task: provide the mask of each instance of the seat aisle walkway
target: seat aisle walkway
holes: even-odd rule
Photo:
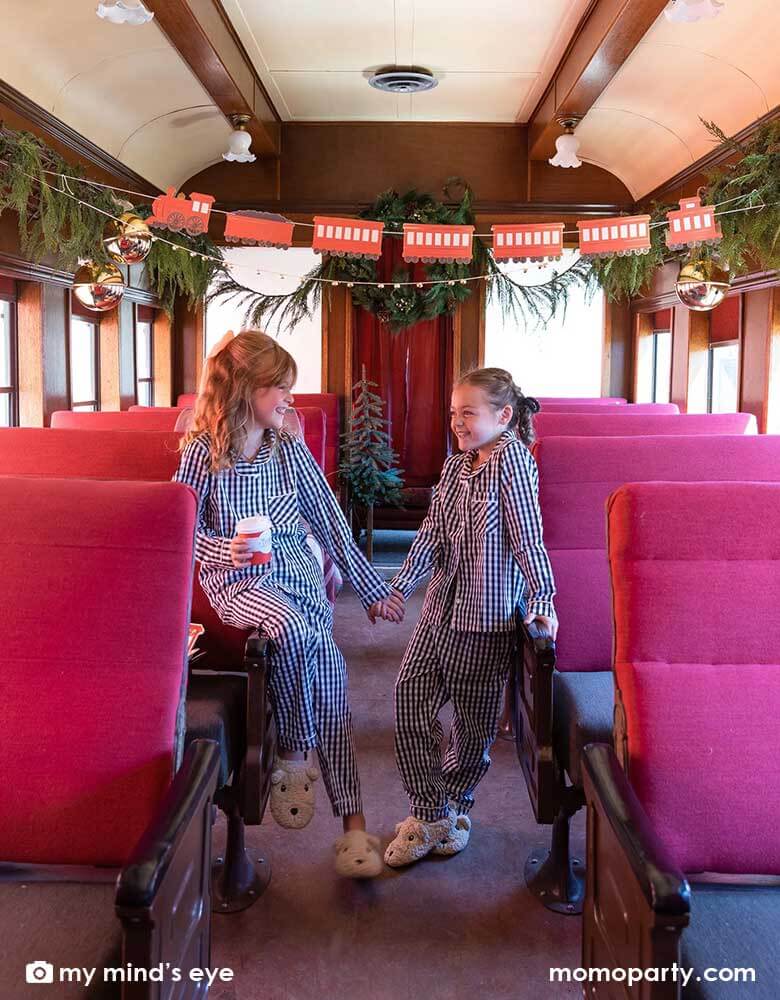
[[[332,844],[340,832],[320,781],[317,788],[318,812],[305,831],[282,831],[267,813],[262,827],[248,829],[248,841],[273,863],[273,881],[262,899],[244,913],[213,918],[212,964],[235,970],[234,983],[213,986],[212,1000],[398,1000],[405,997],[426,1000],[519,1000],[558,1000],[582,995],[580,986],[549,983],[549,966],[580,966],[580,918],[552,915],[531,898],[523,882],[523,864],[532,845],[546,841],[549,830],[535,825],[513,744],[499,740],[493,750],[493,765],[477,794],[471,845],[458,857],[425,859],[408,869],[387,869],[378,879],[365,883],[339,879],[332,870]],[[338,599],[335,634],[349,665],[358,754],[369,826],[387,844],[396,823],[407,815],[407,803],[394,765],[392,689],[399,662],[421,606],[421,592],[411,600],[403,626],[379,622],[372,628],[351,591]],[[580,848],[582,829],[577,827],[575,847]]]

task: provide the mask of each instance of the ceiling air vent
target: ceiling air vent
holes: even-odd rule
[[[398,94],[411,94],[433,89],[438,85],[438,81],[429,70],[418,67],[402,67],[390,66],[382,69],[373,74],[368,81],[371,86],[382,91]]]

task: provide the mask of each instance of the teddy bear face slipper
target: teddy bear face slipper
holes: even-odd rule
[[[356,830],[347,832],[337,840],[334,846],[336,855],[335,860],[335,869],[338,875],[351,878],[373,878],[382,872],[384,865],[380,851],[380,842],[378,838],[363,831]]]
[[[440,856],[451,856],[460,852],[467,846],[471,830],[471,821],[468,815],[451,811],[449,815],[449,827],[445,834],[434,847],[431,853]]]
[[[450,828],[450,817],[434,822],[423,822],[410,815],[406,820],[396,826],[396,835],[386,849],[384,859],[386,864],[392,867],[400,867],[410,864],[427,856],[448,833]]]
[[[270,806],[271,815],[280,826],[290,829],[302,829],[308,825],[314,814],[314,783],[319,776],[317,770],[305,760],[287,760],[277,759],[271,777]]]

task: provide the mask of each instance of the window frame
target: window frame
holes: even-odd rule
[[[652,334],[653,341],[652,346],[651,373],[652,371],[651,386],[651,402],[656,403],[657,399],[658,379],[657,380],[658,340],[659,335],[670,336],[670,343],[673,349],[672,330],[657,330],[653,329]],[[669,378],[669,397],[671,397],[671,365],[670,363]]]
[[[100,411],[100,313],[86,314],[73,308],[72,292],[69,297],[68,328],[66,341],[67,369],[67,386],[69,406],[71,412],[76,407],[81,408],[91,406],[93,412]],[[93,369],[96,399],[74,401],[72,391],[72,350],[73,322],[75,318],[94,327],[93,350]]]
[[[154,406],[154,318],[140,319],[140,308],[138,304],[134,304],[133,315],[133,354],[134,392],[136,405],[145,405]],[[140,322],[148,323],[150,328],[149,347],[149,377],[142,378],[138,376],[138,326]],[[141,383],[149,385],[149,404],[140,404],[139,387]]]
[[[735,407],[735,412],[739,412],[741,400],[741,381],[739,375],[742,358],[742,350],[741,337],[728,341],[721,341],[708,344],[707,367],[707,413],[710,414],[714,412],[712,408],[713,400],[714,366],[714,352],[723,348],[736,346],[738,351],[737,360],[737,397]]]
[[[10,384],[6,386],[0,386],[0,395],[10,396],[10,427],[18,427],[20,418],[19,381],[18,322],[18,310],[14,284],[14,291],[4,291],[0,284],[0,300],[9,303],[9,352]]]

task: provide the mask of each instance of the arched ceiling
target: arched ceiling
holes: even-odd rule
[[[733,135],[780,104],[780,65],[774,40],[780,38],[780,4],[775,0],[728,0],[719,17],[692,23],[673,23],[660,16],[594,104],[576,131],[581,141],[581,155],[606,167],[623,181],[637,200],[709,152],[715,144],[699,118],[717,123],[726,134]]]
[[[231,127],[187,65],[153,21],[141,26],[116,25],[95,16],[96,0],[5,0],[3,6],[2,79],[131,169],[162,188],[176,184],[219,159],[226,146]]]

